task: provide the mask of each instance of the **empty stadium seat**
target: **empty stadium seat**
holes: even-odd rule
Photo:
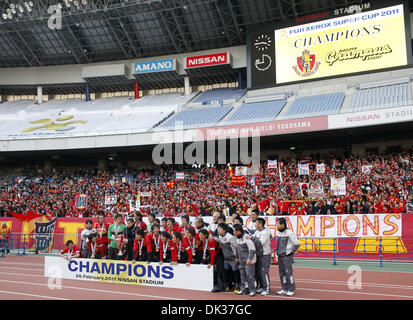
[[[412,92],[411,87],[409,82],[405,83],[390,85],[366,88],[367,89],[360,89],[355,92],[352,97],[349,112],[353,112],[369,110],[376,109],[396,107],[401,106],[407,105],[412,103]]]
[[[164,123],[159,126],[159,128],[173,128],[177,125],[182,124],[184,128],[193,127],[198,127],[214,125],[216,123],[226,116],[233,108],[233,106],[221,106],[219,107],[209,107],[205,108],[191,109],[183,110]]]
[[[326,115],[338,113],[343,103],[345,95],[344,93],[333,93],[324,95],[312,96],[304,97],[296,99],[291,105],[285,114],[282,118],[285,119],[307,117],[311,117],[315,116]]]
[[[248,122],[269,121],[274,120],[278,115],[286,103],[286,100],[277,100],[273,101],[266,101],[247,103],[242,104],[237,110],[226,119],[223,123],[244,123]]]
[[[226,104],[226,101],[231,101],[231,103],[235,103],[237,101],[246,93],[246,89],[223,88],[218,89],[208,90],[204,92],[193,101],[195,103],[200,103],[204,105],[213,104]]]

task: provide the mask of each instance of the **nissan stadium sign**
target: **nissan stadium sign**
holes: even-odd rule
[[[176,59],[167,59],[163,60],[159,60],[142,62],[138,62],[134,63],[134,74],[153,73],[158,72],[171,71],[175,71],[176,69]]]
[[[214,66],[221,65],[229,64],[230,62],[230,53],[228,52],[222,52],[224,53],[219,53],[203,55],[198,56],[186,57],[185,60],[185,69]]]

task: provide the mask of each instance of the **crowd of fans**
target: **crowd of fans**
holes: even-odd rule
[[[336,157],[332,155],[323,159],[319,157],[300,159],[285,159],[279,161],[280,165],[277,169],[268,169],[266,161],[262,163],[259,172],[253,177],[247,175],[245,185],[231,185],[231,168],[237,165],[222,165],[181,168],[177,169],[172,166],[163,166],[156,169],[110,173],[78,171],[73,173],[62,171],[47,175],[27,173],[14,178],[8,183],[0,186],[0,216],[10,216],[10,212],[25,214],[28,210],[45,215],[63,217],[97,217],[99,211],[104,211],[109,216],[135,211],[138,194],[146,193],[151,195],[140,198],[141,212],[144,216],[153,211],[159,216],[171,217],[186,214],[190,216],[206,216],[219,212],[227,216],[237,213],[242,216],[250,214],[251,210],[258,209],[261,215],[317,215],[340,214],[403,213],[412,212],[413,166],[413,148],[396,153],[370,154],[362,158],[351,155],[345,158]],[[320,180],[324,190],[324,197],[310,199],[301,194],[300,183]],[[346,177],[346,196],[335,196],[330,190],[330,177]],[[81,210],[75,208],[74,203],[76,194],[88,194],[88,206]],[[298,163],[310,163],[310,175],[298,175]],[[113,195],[117,197],[117,204],[105,205],[105,195]],[[316,173],[315,163],[325,163],[325,174]],[[185,171],[185,180],[181,181],[174,179],[177,171]],[[372,165],[372,171],[366,174],[362,172],[362,165]]]

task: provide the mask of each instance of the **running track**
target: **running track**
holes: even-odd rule
[[[337,299],[344,300],[409,300],[413,299],[413,273],[376,271],[362,271],[362,289],[351,290],[347,285],[349,275],[346,270],[307,268],[294,267],[294,274],[297,288],[294,297],[277,296],[276,291],[280,290],[280,285],[277,266],[271,266],[270,276],[271,284],[270,295],[265,297],[258,295],[254,297],[236,295],[232,293],[212,293],[201,291],[149,287],[120,284],[115,284],[62,279],[62,289],[48,289],[48,279],[43,276],[44,257],[25,257],[9,256],[0,259],[0,300],[85,300],[92,299],[97,300],[116,299],[125,300],[129,299],[142,300],[242,300],[248,299],[263,300],[333,300]]]

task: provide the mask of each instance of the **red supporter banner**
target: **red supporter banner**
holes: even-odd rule
[[[235,138],[257,136],[279,135],[283,134],[304,132],[313,131],[320,131],[328,129],[328,116],[317,116],[319,117],[304,118],[266,122],[251,124],[242,124],[236,125],[220,126],[209,128],[203,128],[197,129],[197,137],[199,141],[229,138]]]
[[[231,185],[245,185],[245,176],[237,176],[233,175],[231,178]]]
[[[219,53],[203,55],[190,57],[186,57],[185,62],[185,69],[196,68],[202,67],[219,65],[228,64],[230,63],[230,56],[229,52],[222,52],[224,53]]]
[[[167,189],[168,188],[174,188],[175,186],[175,181],[170,181],[166,182]]]

